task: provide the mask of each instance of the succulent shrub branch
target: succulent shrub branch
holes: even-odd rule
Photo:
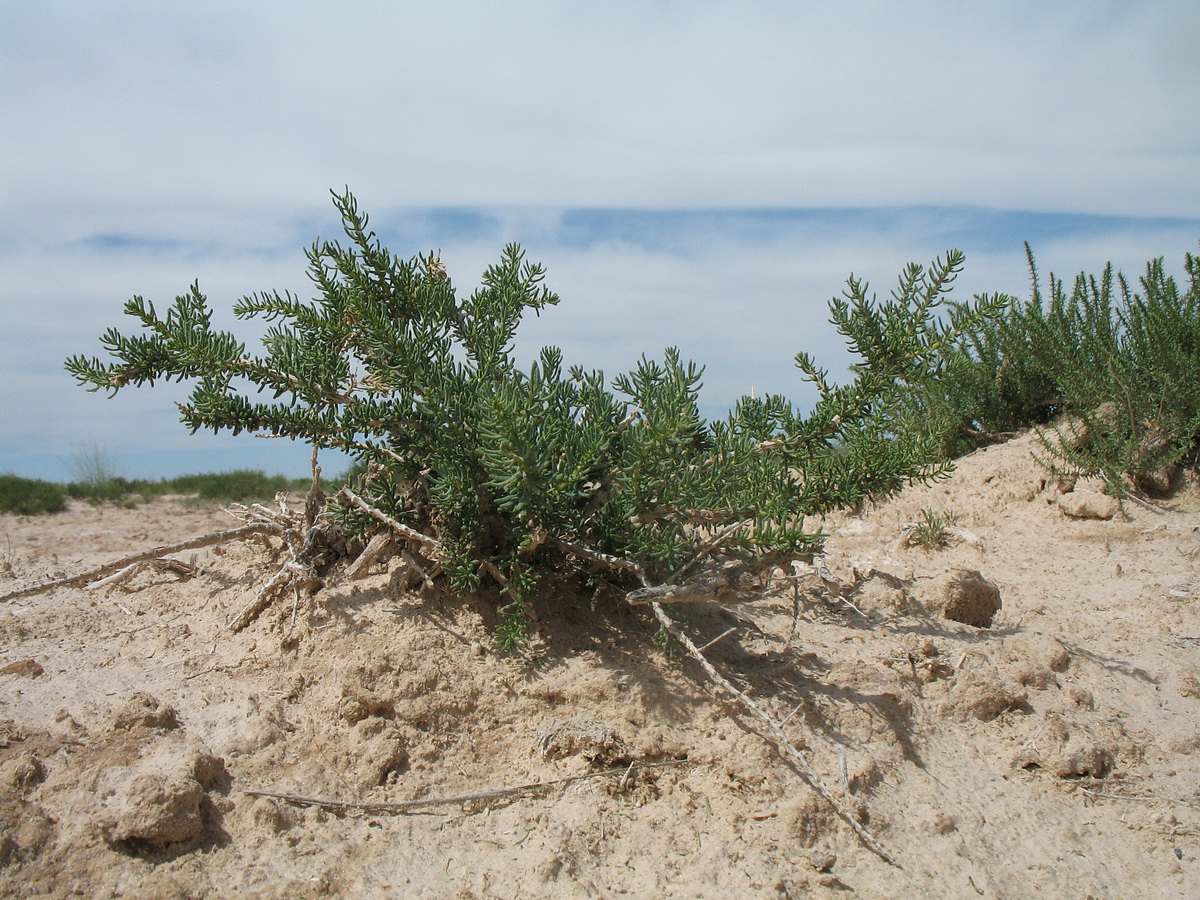
[[[364,473],[354,487],[329,499],[324,520],[353,538],[392,532],[400,544],[440,566],[452,589],[463,593],[488,585],[502,597],[512,640],[518,640],[525,607],[548,572],[606,580],[623,589],[708,578],[725,566],[754,574],[810,549],[819,536],[804,526],[806,517],[893,491],[910,480],[938,477],[949,463],[936,455],[940,428],[902,398],[947,373],[946,347],[960,343],[1011,301],[998,295],[958,305],[950,318],[940,309],[964,259],[956,250],[929,267],[909,266],[889,301],[879,303],[862,280],[850,277],[845,295],[830,303],[832,321],[858,358],[847,384],[835,384],[807,353],[797,354],[796,365],[819,392],[815,407],[803,412],[782,396],[743,397],[723,420],[708,422],[698,414],[702,369],[670,348],[608,381],[603,373],[565,365],[559,349],[546,346],[531,365],[518,365],[513,347],[521,318],[560,302],[543,283],[545,271],[510,244],[468,297],[460,296],[436,253],[403,259],[384,248],[348,191],[334,196],[348,242],[317,241],[306,251],[315,300],[271,292],[250,295],[233,305],[236,316],[270,323],[257,356],[231,334],[212,328],[211,308],[196,284],[163,313],[138,296],[124,306],[141,330],[130,336],[111,328],[100,338],[110,360],[73,356],[65,366],[89,390],[114,393],[162,379],[194,384],[179,413],[187,428],[283,436],[350,453]]]
[[[1099,276],[1080,273],[1068,292],[1065,282],[1051,274],[1043,286],[1032,251],[1025,245],[1032,286],[1029,300],[1015,301],[977,328],[965,329],[943,348],[941,364],[956,374],[909,398],[910,402],[927,410],[931,419],[945,423],[942,451],[955,456],[1024,427],[1041,426],[1047,466],[1073,473],[1104,476],[1114,492],[1166,487],[1171,468],[1196,450],[1200,429],[1200,256],[1184,255],[1185,288],[1165,271],[1162,257],[1150,262],[1139,282],[1140,292],[1109,263]],[[974,310],[952,306],[952,319],[960,313],[970,318]]]

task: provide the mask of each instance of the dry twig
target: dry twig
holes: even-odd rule
[[[622,776],[623,782],[627,784],[629,773],[635,769],[645,769],[684,764],[690,760],[680,759],[646,763],[634,763],[620,767],[547,781],[467,794],[398,802],[371,803],[312,798],[296,795],[263,790],[242,790],[244,794],[281,800],[301,805],[333,809],[355,810],[384,813],[400,814],[436,806],[498,799],[530,793],[583,780],[609,776]]]
[[[346,569],[345,576],[347,580],[352,581],[360,579],[366,575],[371,567],[384,553],[392,545],[393,537],[388,534],[376,534],[355,561]]]
[[[754,574],[748,567],[736,565],[731,567],[705,572],[681,584],[668,584],[648,586],[629,592],[626,596],[626,601],[633,605],[660,603],[702,602],[710,600],[723,603],[729,603],[745,598],[745,593],[755,586]]]
[[[365,501],[349,488],[342,488],[334,499],[344,499],[354,506],[385,524],[400,536],[426,545],[436,550],[442,550],[442,543],[434,538],[401,523]]]
[[[228,627],[235,632],[243,629],[277,596],[289,586],[295,586],[298,582],[312,577],[312,569],[293,559],[288,559],[252,600],[230,619]]]
[[[832,793],[802,754],[794,745],[774,718],[717,671],[697,647],[663,609],[659,603],[652,603],[651,607],[660,624],[676,639],[701,666],[713,681],[730,694],[757,719],[765,725],[779,747],[796,764],[803,779],[832,806],[835,811],[851,828],[866,847],[890,864],[899,868],[899,863]]]
[[[826,800],[868,848],[886,862],[899,868],[899,863],[853,815],[830,790],[796,747],[776,720],[716,670],[701,651],[662,607],[662,602],[678,602],[682,600],[702,600],[725,596],[746,572],[738,569],[721,570],[714,576],[715,584],[703,578],[681,586],[666,585],[652,586],[642,569],[634,563],[563,541],[553,541],[556,545],[577,555],[614,567],[633,571],[645,587],[625,595],[627,601],[635,605],[648,603],[659,622],[688,652],[695,659],[714,682],[732,696],[757,719],[764,724],[775,742],[796,765],[803,779]],[[821,561],[817,569],[823,578],[831,578]]]
[[[1,595],[0,602],[33,595],[62,587],[71,587],[99,580],[134,565],[155,560],[173,553],[202,548],[259,534],[280,532],[277,526],[262,522],[257,522],[234,529],[213,533],[171,545],[162,546],[117,560],[76,575],[45,582]]]

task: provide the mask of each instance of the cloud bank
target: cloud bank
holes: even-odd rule
[[[522,340],[563,345],[569,360],[615,372],[671,344],[708,366],[705,403],[715,414],[748,389],[801,395],[790,360],[799,348],[825,353],[832,368],[845,361],[826,322],[826,303],[852,271],[887,293],[901,267],[958,246],[969,254],[959,293],[1027,290],[1021,241],[1032,241],[1043,269],[1068,275],[1112,261],[1132,274],[1158,254],[1177,267],[1200,235],[1200,7],[1188,2],[849,3],[557,2],[406,4],[313,2],[170,5],[122,0],[93,5],[48,1],[0,10],[0,266],[0,379],[0,469],[65,478],[73,446],[106,446],[140,475],[247,463],[303,471],[304,449],[185,434],[176,423],[169,389],[105,401],[78,390],[60,367],[66,354],[98,350],[97,335],[118,321],[121,302],[137,292],[164,304],[197,278],[220,310],[245,293],[277,287],[308,295],[301,248],[338,230],[326,192],[349,184],[392,249],[404,255],[438,247],[464,290],[511,239],[546,264],[564,305],[529,323]]]

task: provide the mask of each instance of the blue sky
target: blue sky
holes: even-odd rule
[[[543,342],[562,346],[568,361],[616,373],[672,344],[706,367],[704,407],[715,416],[750,389],[806,398],[790,360],[802,348],[836,371],[847,359],[827,321],[826,304],[853,271],[886,295],[902,266],[960,247],[968,261],[956,293],[1028,292],[1022,241],[1032,242],[1043,272],[1097,271],[1109,260],[1134,276],[1156,255],[1175,273],[1200,239],[1200,10],[1192,0],[1016,2],[548,2],[474,3],[342,2],[42,2],[0,7],[0,379],[0,470],[65,481],[83,456],[104,453],[121,475],[152,477],[246,466],[304,475],[307,452],[286,442],[186,434],[172,405],[182,392],[161,386],[106,399],[80,390],[61,365],[70,353],[99,353],[99,337],[134,293],[165,304],[198,279],[225,327],[256,334],[224,313],[243,294],[278,287],[310,296],[302,251],[316,236],[338,236],[328,190],[350,186],[390,248],[404,256],[439,248],[460,290],[471,290],[483,269],[513,239],[544,264],[563,303],[523,329],[520,340],[530,357]]]

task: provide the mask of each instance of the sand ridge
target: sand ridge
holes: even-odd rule
[[[1189,897],[1200,877],[1200,515],[1194,487],[1164,500],[1165,514],[1129,503],[1111,520],[1067,516],[1097,485],[1061,483],[1033,461],[1031,436],[966,456],[950,480],[909,489],[858,514],[830,517],[825,563],[836,585],[803,576],[750,603],[685,607],[678,616],[700,645],[736,627],[706,652],[717,667],[779,719],[826,784],[903,866],[897,870],[869,851],[736,706],[717,696],[691,661],[655,650],[651,616],[607,598],[542,603],[533,651],[518,660],[495,654],[486,604],[428,599],[401,589],[394,562],[352,584],[334,579],[315,599],[283,600],[236,635],[225,624],[272,572],[263,547],[248,541],[194,552],[195,577],[148,569],[123,586],[61,589],[0,605],[0,701],[0,894],[29,897],[843,897]],[[227,513],[167,498],[130,509],[76,504],[58,516],[0,517],[0,593],[132,553],[238,524]],[[415,810],[308,807],[244,792],[258,790],[368,805],[478,793],[616,769],[625,774],[572,780],[539,790]],[[943,617],[947,584],[960,572],[978,573],[1002,601],[987,628]],[[924,510],[953,515],[959,536],[946,549],[926,550],[902,539]]]

